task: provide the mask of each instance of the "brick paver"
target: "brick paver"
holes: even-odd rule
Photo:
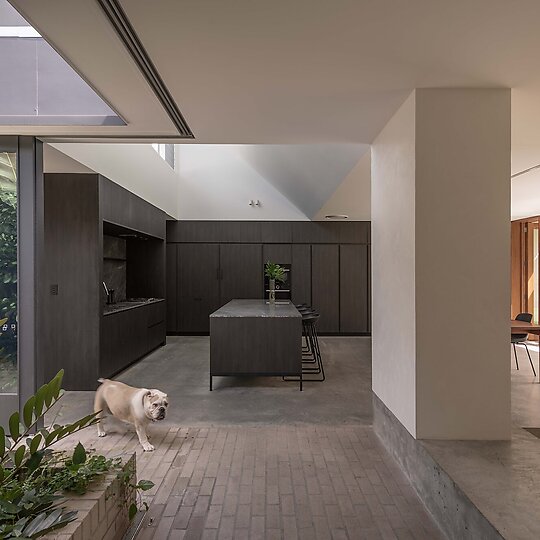
[[[369,427],[291,426],[188,428],[152,426],[151,430],[155,453],[142,453],[134,434],[112,434],[99,440],[90,429],[78,435],[87,445],[113,454],[133,450],[137,451],[138,477],[153,480],[155,487],[144,495],[150,507],[138,539],[143,540],[192,539],[351,539],[438,539],[443,537],[429,516],[406,478]]]

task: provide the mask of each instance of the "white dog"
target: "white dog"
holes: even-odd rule
[[[144,451],[154,451],[154,446],[148,442],[146,430],[148,423],[163,420],[168,406],[167,394],[156,389],[134,388],[123,383],[106,379],[97,379],[101,384],[96,392],[94,404],[94,412],[98,414],[99,420],[97,427],[99,437],[104,437],[106,433],[102,423],[104,415],[108,413],[121,420],[134,425],[137,434]]]

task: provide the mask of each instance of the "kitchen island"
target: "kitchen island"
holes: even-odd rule
[[[212,377],[217,376],[297,376],[302,391],[302,317],[298,310],[290,303],[271,305],[264,300],[255,300],[237,299],[229,302],[210,315],[210,390],[212,390]]]

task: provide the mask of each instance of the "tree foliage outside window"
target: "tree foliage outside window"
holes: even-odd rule
[[[9,392],[16,392],[17,388],[17,191],[16,166],[16,155],[11,153],[0,153],[0,393]]]

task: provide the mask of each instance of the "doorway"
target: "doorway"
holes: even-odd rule
[[[540,319],[540,276],[539,265],[540,243],[540,217],[533,217],[512,222],[512,258],[512,319],[519,313],[524,312],[533,314],[533,322],[538,323]]]
[[[17,399],[19,379],[18,360],[17,326],[18,322],[18,293],[17,289],[18,277],[17,237],[18,193],[17,179],[18,175],[17,158],[17,145],[4,140],[0,147],[0,410],[12,412],[17,409],[18,403]]]

